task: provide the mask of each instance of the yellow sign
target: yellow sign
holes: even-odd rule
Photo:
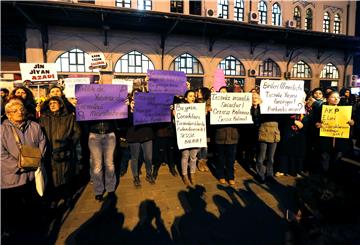
[[[349,138],[350,132],[350,125],[347,123],[351,120],[352,106],[334,106],[324,105],[322,108],[322,116],[321,118],[322,122],[322,126],[320,129],[320,136],[326,137],[345,138]]]

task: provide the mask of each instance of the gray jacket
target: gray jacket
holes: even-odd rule
[[[23,131],[18,128],[12,124],[9,120],[5,120],[0,126],[1,140],[1,155],[0,159],[1,179],[1,189],[4,189],[16,187],[24,185],[30,181],[34,180],[34,171],[20,172],[17,165],[19,156],[19,150],[11,127],[14,127],[20,138],[21,144],[24,144],[40,148],[43,156],[44,156],[46,149],[46,139],[38,123],[28,120],[24,124]]]

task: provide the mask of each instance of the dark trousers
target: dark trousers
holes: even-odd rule
[[[234,163],[236,155],[236,149],[237,145],[235,144],[216,144],[217,158],[216,172],[218,179],[225,178],[225,168],[226,170],[226,174],[228,178],[228,179],[233,180],[234,178]]]
[[[176,145],[175,138],[173,137],[156,137],[154,141],[154,166],[156,167],[160,167],[161,163],[167,163],[170,167],[174,167],[175,165],[175,153]]]

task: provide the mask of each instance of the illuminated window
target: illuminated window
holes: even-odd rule
[[[265,2],[264,1],[260,1],[258,5],[259,17],[260,17],[259,19],[261,24],[267,24],[267,6]]]
[[[171,69],[177,71],[182,71],[187,74],[203,74],[203,69],[201,64],[196,58],[191,55],[187,53],[186,53],[179,56],[173,61],[171,65]]]
[[[328,12],[326,12],[324,13],[323,24],[323,32],[330,32],[330,17]]]
[[[296,28],[301,28],[301,12],[299,7],[295,7],[293,13],[293,18],[296,23]]]
[[[131,8],[131,0],[116,0],[115,5],[118,7]]]
[[[299,61],[298,63],[294,65],[291,71],[291,77],[294,78],[311,78],[311,70],[309,66],[309,65],[302,61]]]
[[[334,33],[336,34],[340,34],[341,30],[341,19],[339,14],[335,14],[334,19]]]
[[[90,70],[89,68],[91,60],[91,56],[83,51],[79,49],[76,48],[64,53],[60,56],[59,56],[55,62],[57,69],[58,72],[91,72],[96,70]]]
[[[218,0],[218,17],[221,18],[228,19],[228,14],[229,10],[228,5],[228,0]]]
[[[132,51],[122,56],[116,64],[115,67],[115,72],[128,73],[147,73],[148,70],[153,70],[154,66],[150,59],[148,57],[137,51]]]
[[[150,0],[138,0],[138,9],[141,10],[152,10],[152,1]]]
[[[281,13],[281,9],[279,4],[277,3],[275,3],[272,8],[272,25],[279,26],[281,26],[282,22]]]
[[[235,0],[234,7],[234,20],[240,21],[244,21],[244,1],[242,0]]]
[[[183,13],[183,10],[184,4],[182,0],[171,0],[170,3],[170,11],[174,13]]]
[[[332,63],[328,63],[328,64],[324,66],[323,70],[321,71],[320,78],[334,79],[338,79],[339,77],[339,73],[337,68]]]
[[[220,62],[219,67],[220,68],[224,71],[224,75],[227,76],[245,76],[245,69],[243,65],[239,60],[232,56],[229,56],[225,58]]]
[[[259,65],[259,76],[264,77],[280,77],[281,75],[280,69],[278,65],[272,60],[270,59],[266,59],[268,60],[263,61],[263,63]]]

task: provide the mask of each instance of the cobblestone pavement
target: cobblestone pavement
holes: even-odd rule
[[[56,244],[179,244],[285,244],[288,228],[287,223],[284,217],[287,209],[296,210],[296,198],[294,188],[294,178],[285,176],[276,179],[275,183],[261,185],[256,182],[251,174],[243,169],[240,165],[236,163],[236,185],[231,188],[228,184],[220,185],[215,177],[209,172],[196,172],[197,185],[187,188],[183,183],[180,177],[171,176],[167,166],[161,166],[155,186],[145,181],[145,175],[141,175],[142,188],[136,189],[133,184],[130,168],[125,176],[121,178],[115,194],[116,198],[107,198],[106,194],[103,202],[95,201],[91,183],[86,185],[72,210],[64,213],[59,224],[52,224],[58,227],[55,232]]]

